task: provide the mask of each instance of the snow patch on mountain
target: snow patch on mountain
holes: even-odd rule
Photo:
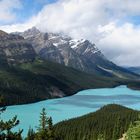
[[[69,41],[69,44],[72,49],[76,47],[78,47],[78,45],[85,42],[85,39],[77,40],[79,39],[73,39]]]

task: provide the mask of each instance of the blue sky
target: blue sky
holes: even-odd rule
[[[51,32],[58,33],[60,32],[68,35],[74,38],[79,39],[81,38],[88,39],[97,45],[97,46],[108,58],[114,62],[119,65],[128,66],[140,66],[140,61],[138,61],[140,56],[140,0],[0,0],[0,29],[10,33],[11,32],[19,31],[21,32],[35,26],[40,30],[44,32]]]
[[[136,16],[138,15],[134,16],[131,16],[127,17],[127,21],[130,22],[131,22],[136,25],[140,25],[140,15]]]
[[[19,8],[17,8],[15,7],[10,9],[10,12],[15,14],[16,16],[17,17],[13,20],[9,21],[8,22],[3,20],[3,22],[0,18],[0,25],[3,25],[8,23],[11,24],[16,23],[20,23],[24,22],[33,16],[37,14],[38,14],[39,10],[40,12],[41,10],[44,6],[48,4],[54,3],[58,0],[17,0],[21,3],[20,4]],[[0,2],[2,1],[7,2],[5,1],[10,1],[8,0],[0,0]],[[14,1],[16,2],[16,0]],[[16,5],[16,3],[14,4]]]
[[[15,11],[17,14],[17,21],[19,22],[23,22],[33,16],[37,14],[42,9],[44,5],[56,2],[56,0],[22,0],[22,6],[24,6],[20,9]]]

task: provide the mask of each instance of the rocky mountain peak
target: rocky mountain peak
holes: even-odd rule
[[[25,31],[25,32],[19,34],[21,35],[25,38],[27,38],[31,37],[35,35],[39,35],[41,33],[36,27],[32,27],[32,28]]]
[[[0,30],[0,37],[8,35],[8,33],[4,32],[5,31]]]

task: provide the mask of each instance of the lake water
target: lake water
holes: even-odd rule
[[[118,86],[120,87],[113,88],[93,89],[81,91],[74,95],[69,97],[62,98],[49,100],[43,101],[36,103],[24,105],[9,106],[4,114],[2,114],[2,119],[6,120],[11,118],[15,115],[17,115],[19,120],[20,120],[20,125],[16,128],[19,129],[19,128],[24,129],[23,134],[25,136],[27,132],[27,131],[30,126],[35,129],[38,125],[39,115],[43,107],[46,108],[47,112],[49,116],[52,116],[54,124],[55,123],[67,119],[83,115],[97,110],[104,105],[113,103],[122,105],[135,109],[140,110],[140,91],[132,90],[128,88],[125,86]]]

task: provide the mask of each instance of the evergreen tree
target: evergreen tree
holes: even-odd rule
[[[19,119],[18,121],[16,116],[11,119],[5,122],[2,120],[0,120],[0,140],[22,140],[21,134],[23,130],[19,130],[19,132],[13,132],[12,129],[16,127],[19,123]]]
[[[54,131],[53,124],[51,116],[48,120],[48,140],[54,140]]]
[[[40,114],[40,121],[39,119],[40,124],[39,125],[37,134],[35,139],[38,140],[54,140],[55,138],[54,137],[54,133],[52,119],[51,117],[47,117],[47,114],[45,108],[43,108],[41,113]]]
[[[16,116],[11,119],[7,121],[3,121],[0,117],[0,140],[22,140],[21,134],[23,130],[19,130],[19,132],[12,132],[13,127],[14,128],[19,124],[19,120],[17,120],[17,116]],[[2,113],[7,109],[4,107],[0,109],[0,116],[1,114]],[[0,101],[1,103],[3,99],[0,97]]]
[[[28,131],[27,138],[24,140],[34,140],[35,138],[35,134],[34,130],[30,127]]]
[[[41,113],[40,114],[40,118],[39,122],[40,122],[38,129],[38,131],[42,131],[41,130],[45,131],[46,130],[48,126],[48,122],[49,118],[48,119],[47,114],[45,108],[43,108]]]
[[[120,128],[120,124],[119,126],[120,122],[120,117],[117,117],[117,120],[114,126],[113,133],[113,140],[116,140],[119,136]]]

